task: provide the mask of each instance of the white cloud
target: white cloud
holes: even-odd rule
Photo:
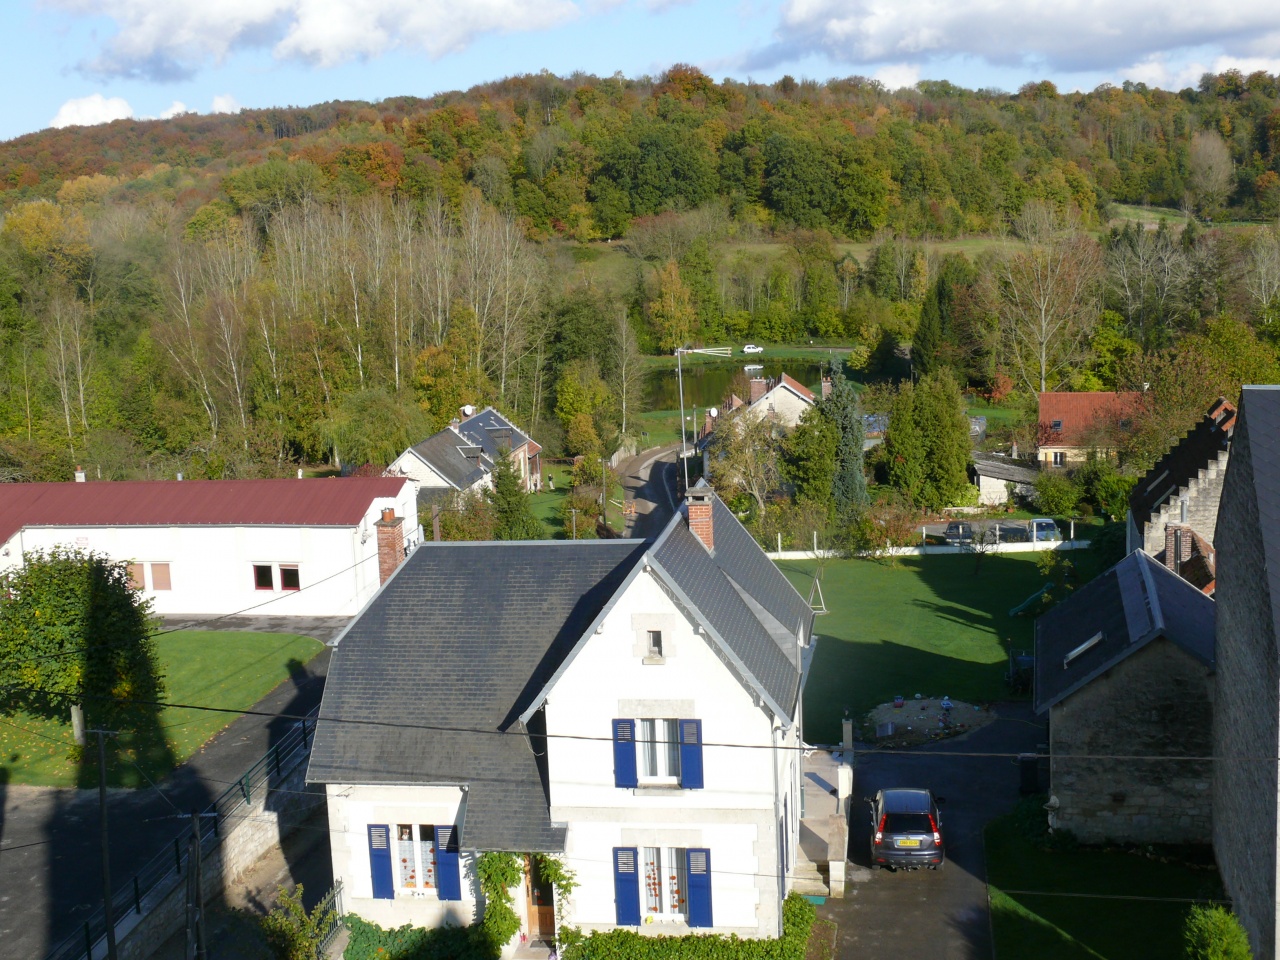
[[[234,96],[227,94],[214,95],[211,107],[211,113],[217,114],[222,113],[236,113],[240,111],[241,106]]]
[[[996,66],[1034,66],[1054,72],[1113,71],[1130,64],[1154,64],[1177,53],[1209,49],[1236,58],[1265,57],[1280,47],[1280,20],[1274,0],[1241,0],[1227,5],[1195,0],[1132,0],[1126,4],[1108,0],[1059,0],[1053,3],[998,0],[964,3],[942,0],[785,0],[775,42],[752,59],[761,65],[784,62],[815,53],[853,64],[919,64],[956,57],[971,57]]]
[[[183,102],[175,100],[168,108],[160,113],[159,119],[168,119],[186,113],[191,112]]]
[[[895,64],[882,67],[873,74],[874,79],[879,80],[888,90],[895,90],[913,87],[920,79],[920,70],[918,66],[913,64]]]
[[[324,66],[377,55],[398,47],[423,50],[434,59],[464,49],[481,34],[539,30],[578,16],[578,0],[354,0],[66,0],[46,0],[70,12],[109,18],[118,28],[98,58],[84,65],[90,72],[118,76],[138,76],[161,80],[187,77],[206,62],[219,62],[238,49],[270,47],[278,59],[296,59]]]
[[[70,126],[86,126],[106,123],[114,120],[131,118],[134,114],[131,106],[125,99],[118,97],[107,98],[98,92],[85,97],[68,100],[59,109],[49,125],[55,128],[62,128]]]

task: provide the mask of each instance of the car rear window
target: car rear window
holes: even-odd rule
[[[889,813],[887,817],[884,832],[895,834],[906,833],[931,833],[933,829],[929,815],[924,813]]]

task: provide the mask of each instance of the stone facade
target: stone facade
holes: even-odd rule
[[[1208,761],[1076,759],[1081,756],[1207,756],[1211,750],[1212,680],[1206,667],[1171,641],[1159,637],[1052,708],[1050,723],[1052,793],[1059,803],[1055,823],[1089,843],[1116,841],[1140,843],[1208,843],[1211,833],[1211,765]]]
[[[1165,502],[1140,533],[1141,542],[1130,543],[1130,549],[1140,547],[1155,556],[1165,549],[1165,531],[1167,525],[1186,524],[1212,544],[1216,541],[1216,528],[1229,454],[1222,450],[1217,458],[1199,471],[1198,475]],[[1186,501],[1186,515],[1183,519],[1182,504]]]
[[[1277,819],[1278,815],[1277,750],[1280,743],[1280,659],[1268,586],[1251,450],[1247,437],[1247,411],[1243,411],[1233,442],[1233,454],[1223,491],[1217,529],[1217,689],[1219,693],[1213,728],[1215,755],[1219,757],[1213,791],[1215,852],[1222,878],[1236,913],[1249,934],[1255,957],[1274,957],[1277,937]]]

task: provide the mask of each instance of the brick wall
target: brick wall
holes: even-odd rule
[[[1260,535],[1251,456],[1245,435],[1247,411],[1238,423],[1218,520],[1217,549],[1216,709],[1214,720],[1214,749],[1218,759],[1214,782],[1214,849],[1223,881],[1238,916],[1249,932],[1255,957],[1273,957],[1276,944],[1277,892],[1277,765],[1275,759],[1280,738],[1280,661],[1265,573],[1266,563]]]
[[[304,759],[268,791],[263,787],[250,804],[242,806],[220,824],[221,842],[216,849],[206,852],[202,865],[204,891],[209,904],[223,899],[223,892],[235,884],[246,871],[309,815],[314,808],[325,804],[324,787],[309,788],[304,781],[307,764]],[[120,919],[117,928],[119,960],[146,960],[169,938],[185,928],[186,886],[184,879],[171,889],[160,887],[143,901],[144,914],[139,917],[132,913]]]
[[[1060,803],[1056,822],[1086,842],[1208,843],[1211,835],[1211,765],[1208,761],[1075,759],[1081,756],[1207,756],[1211,746],[1212,712],[1212,681],[1207,668],[1172,642],[1160,637],[1051,709],[1051,791]]]

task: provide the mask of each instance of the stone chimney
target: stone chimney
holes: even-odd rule
[[[378,557],[380,583],[385,583],[398,567],[405,557],[403,518],[397,517],[393,508],[383,508],[382,519],[376,522]]]
[[[701,486],[690,489],[686,496],[689,529],[703,544],[710,551],[714,551],[713,508],[714,495],[709,487]]]
[[[821,398],[824,400],[828,399],[831,395],[833,387],[832,378],[828,375],[823,375],[821,383]]]
[[[750,392],[749,403],[753,403],[763,397],[767,391],[768,385],[767,380],[762,377],[757,377],[750,380]]]
[[[1164,562],[1166,567],[1176,573],[1181,574],[1182,563],[1190,559],[1194,545],[1194,536],[1191,526],[1184,524],[1167,524],[1165,531],[1165,547]]]
[[[76,466],[74,477],[76,483],[82,483],[86,482],[86,473],[80,465]]]

